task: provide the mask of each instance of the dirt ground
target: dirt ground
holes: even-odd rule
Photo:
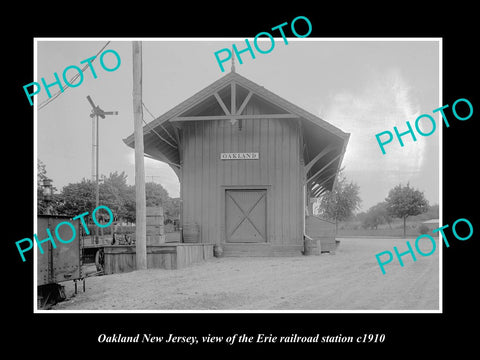
[[[82,285],[75,296],[73,281],[63,283],[68,299],[54,306],[51,310],[261,310],[439,310],[439,246],[432,256],[425,257],[418,255],[415,263],[409,254],[403,257],[405,266],[401,267],[396,259],[384,267],[387,274],[383,275],[374,255],[385,250],[393,251],[393,246],[397,246],[400,252],[407,250],[405,239],[355,238],[340,238],[341,243],[334,256],[327,253],[317,256],[309,256],[270,258],[217,258],[179,270],[152,269],[127,273],[86,278],[86,292],[82,291]],[[425,252],[431,251],[431,244],[420,242],[420,248]],[[413,247],[415,240],[410,240]]]

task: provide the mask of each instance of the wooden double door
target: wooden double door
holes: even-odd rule
[[[225,215],[226,243],[259,243],[268,241],[266,232],[267,226],[267,189],[227,189],[225,193]]]

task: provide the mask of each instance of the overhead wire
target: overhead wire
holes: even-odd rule
[[[52,102],[62,94],[69,87],[66,83],[62,88],[51,97],[50,97],[39,104],[38,109],[39,110],[43,109],[46,106]],[[105,48],[109,45],[110,41],[107,41],[105,45],[98,51],[92,60],[91,63],[102,53]],[[73,82],[77,80],[80,76],[80,73],[78,73],[72,77],[68,82],[68,83],[73,84]],[[81,70],[82,73],[86,72],[85,71],[89,66],[88,62]]]
[[[173,144],[169,141],[160,135],[151,125],[147,123],[143,117],[142,116],[142,121],[143,121],[145,125],[147,125],[152,132],[153,132],[163,141],[174,148],[177,149],[178,147],[177,145]],[[151,113],[142,101],[142,105],[151,116],[155,119],[154,115]],[[164,127],[162,127],[167,133],[168,135],[168,133]]]
[[[177,139],[175,139],[165,127],[161,124],[159,126],[161,127],[174,143],[175,144],[174,147],[177,148]],[[149,110],[143,102],[142,100],[142,105],[149,114],[155,121],[156,118]],[[155,132],[153,128],[143,120],[145,124],[147,124],[150,128],[151,130]],[[161,136],[157,134],[162,140],[165,140]],[[165,141],[171,145],[168,141]]]
[[[156,118],[149,110],[146,106],[142,100],[142,105],[144,108],[155,121]]]

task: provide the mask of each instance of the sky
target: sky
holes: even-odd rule
[[[269,54],[257,54],[253,60],[248,53],[242,54],[243,65],[236,61],[236,72],[300,107],[351,134],[343,162],[346,177],[359,185],[363,211],[384,200],[393,186],[407,183],[423,192],[430,204],[439,203],[439,158],[441,131],[439,114],[431,111],[441,106],[440,88],[440,42],[435,39],[361,39],[288,38],[288,45],[280,37]],[[97,75],[96,80],[88,68],[85,72],[83,82],[76,87],[68,88],[58,97],[36,113],[36,155],[46,166],[47,174],[59,192],[67,184],[91,178],[92,124],[87,94],[105,111],[118,111],[119,115],[100,119],[100,175],[125,171],[129,184],[134,184],[134,150],[124,144],[123,139],[133,133],[132,58],[132,39],[57,39],[37,38],[35,82],[44,77],[47,84],[54,82],[54,71],[61,77],[65,68],[71,65],[84,66],[80,62],[94,55],[110,40],[105,50],[116,50],[122,62],[117,70],[109,72],[103,69],[98,58],[92,63]],[[240,50],[246,45],[243,38],[202,39],[149,39],[142,41],[143,103],[156,118],[226,74],[222,73],[213,52],[236,45]],[[394,125],[402,132],[407,130],[406,120],[414,127],[415,119],[422,114],[430,114],[437,122],[437,130],[431,136],[423,137],[418,135],[415,143],[408,135],[403,137],[406,146],[401,147],[396,139],[386,146],[386,155],[382,154],[374,135],[387,130],[393,132]],[[171,197],[179,197],[179,180],[167,164],[145,158],[146,180],[161,183]],[[115,56],[107,53],[104,58],[106,67],[116,66]],[[49,98],[43,88],[34,99],[38,105]],[[432,125],[421,121],[420,128],[428,133]],[[144,109],[144,118],[148,123],[154,118]],[[66,74],[69,79],[77,73],[71,69]],[[50,88],[52,94],[58,91],[58,86],[54,85]],[[230,71],[230,64],[225,62],[226,71]],[[269,43],[259,44],[267,50]]]

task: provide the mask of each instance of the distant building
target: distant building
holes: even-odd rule
[[[424,224],[431,230],[439,228],[439,223],[440,223],[439,219],[430,219],[432,220],[428,220],[421,223]]]

